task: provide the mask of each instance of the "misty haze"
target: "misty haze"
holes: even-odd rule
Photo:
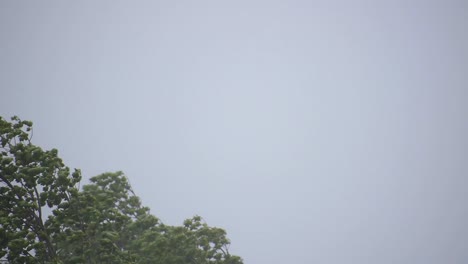
[[[56,148],[67,167],[81,169],[81,185],[89,184],[92,177],[108,172],[123,172],[134,193],[163,224],[180,227],[186,219],[201,215],[203,223],[224,229],[230,242],[229,252],[242,258],[244,264],[336,264],[349,263],[372,264],[468,264],[468,86],[468,3],[463,1],[377,1],[364,4],[357,1],[10,1],[0,1],[0,114],[7,122],[14,115],[34,123],[33,143],[45,150]],[[104,175],[125,182],[122,174]]]

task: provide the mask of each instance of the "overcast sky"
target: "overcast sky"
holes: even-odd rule
[[[34,142],[47,149],[55,146],[68,166],[82,169],[85,179],[106,171],[124,170],[144,204],[167,224],[181,224],[184,219],[199,214],[211,225],[225,228],[232,243],[231,252],[243,257],[246,264],[307,264],[311,263],[412,264],[468,263],[468,5],[466,1],[370,1],[366,4],[356,1],[160,1],[4,1],[0,1],[0,115],[7,117],[15,115],[34,122]]]

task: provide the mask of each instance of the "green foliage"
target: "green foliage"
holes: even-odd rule
[[[228,248],[230,243],[223,229],[210,227],[198,216],[185,220],[182,226],[171,226],[163,224],[158,218],[150,214],[149,209],[141,205],[140,199],[134,193],[126,177],[122,172],[106,173],[93,177],[80,191],[75,187],[81,180],[80,170],[70,171],[58,156],[57,150],[44,151],[31,143],[32,123],[15,117],[9,122],[0,117],[0,259],[6,259],[13,263],[118,263],[205,264],[242,264],[242,259],[229,253]],[[44,222],[43,210],[46,206],[52,212]]]
[[[60,206],[60,210],[56,210],[46,223],[53,232],[50,237],[57,243],[57,247],[61,249],[58,254],[65,263],[127,263],[132,262],[132,254],[126,248],[127,243],[134,237],[131,227],[134,222],[148,214],[149,209],[141,206],[138,197],[134,196],[130,186],[122,172],[107,173],[91,178],[91,184],[84,186],[82,191],[71,201]]]
[[[21,263],[36,263],[38,258],[43,261],[56,261],[56,249],[49,236],[50,232],[44,225],[43,216],[43,208],[47,207],[54,211],[62,202],[70,200],[79,191],[74,187],[81,179],[80,171],[76,170],[71,174],[69,168],[65,166],[59,157],[56,149],[45,151],[31,143],[32,122],[21,120],[17,117],[13,117],[11,123],[0,117],[0,224],[1,242],[0,257],[6,256],[9,261]]]

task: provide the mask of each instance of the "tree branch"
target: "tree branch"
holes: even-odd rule
[[[41,220],[42,223],[42,210],[40,202],[40,197],[38,192],[36,186],[34,186],[34,190],[36,197],[36,201],[38,208],[39,217]]]

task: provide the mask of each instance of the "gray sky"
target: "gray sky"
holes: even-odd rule
[[[34,142],[46,148],[57,147],[68,166],[82,169],[86,179],[103,172],[121,170],[127,174],[135,190],[152,212],[168,224],[181,224],[184,219],[199,213],[211,225],[225,227],[232,242],[231,251],[253,264],[316,263],[392,263],[468,263],[468,118],[468,4],[464,1],[394,1],[363,3],[356,1],[336,2],[326,1],[10,1],[0,1],[0,114],[7,117],[15,115],[35,122]]]

